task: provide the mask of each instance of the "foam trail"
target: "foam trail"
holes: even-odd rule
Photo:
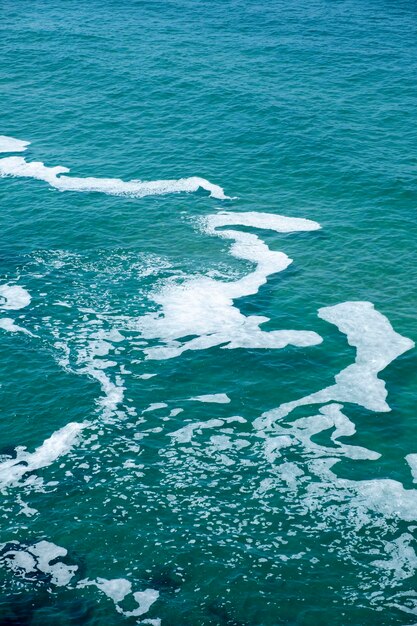
[[[2,284],[4,285],[0,285],[0,309],[5,310],[18,310],[24,308],[29,305],[31,301],[31,297],[27,290],[17,285]]]
[[[319,309],[318,314],[320,318],[336,325],[341,332],[347,335],[348,344],[357,348],[356,361],[336,375],[335,384],[317,392],[294,401],[283,404],[277,409],[267,412],[254,422],[255,428],[262,429],[270,427],[273,423],[289,414],[294,409],[301,406],[332,401],[355,403],[371,411],[386,412],[391,410],[386,401],[387,392],[384,381],[378,378],[378,374],[400,355],[414,347],[413,341],[395,332],[387,318],[376,310],[371,302],[349,301],[337,305]]]
[[[30,142],[24,141],[8,136],[0,135],[0,153],[11,152],[21,152],[25,151],[27,146],[30,145]]]
[[[164,359],[175,357],[187,350],[200,350],[220,345],[224,348],[282,348],[288,345],[303,347],[319,344],[322,340],[315,332],[286,330],[263,332],[259,326],[269,318],[260,316],[245,316],[233,304],[233,300],[245,296],[256,294],[261,286],[265,284],[269,275],[284,270],[292,261],[285,253],[270,250],[266,244],[256,235],[235,230],[216,230],[224,226],[237,225],[274,230],[279,233],[317,230],[321,226],[314,221],[262,213],[237,213],[223,212],[206,218],[201,222],[204,232],[234,241],[231,250],[232,256],[255,263],[256,269],[238,281],[223,282],[206,277],[190,278],[180,285],[168,284],[154,295],[154,301],[161,306],[162,315],[153,313],[144,316],[138,320],[137,326],[145,338],[162,340],[166,345],[146,349],[147,358]],[[194,334],[194,339],[181,343],[178,339]]]
[[[60,191],[93,192],[100,192],[112,195],[126,195],[134,197],[143,197],[153,195],[161,195],[170,193],[189,192],[195,192],[201,188],[209,192],[210,196],[220,200],[228,199],[221,187],[203,178],[195,176],[181,179],[149,181],[145,182],[134,180],[126,182],[118,178],[73,177],[65,176],[70,170],[63,166],[47,167],[41,162],[28,162],[22,157],[13,156],[0,159],[0,177],[10,176],[15,177],[26,177],[44,181]]]
[[[24,447],[20,447],[16,448],[16,458],[7,460],[0,464],[0,488],[15,484],[27,473],[50,465],[63,455],[68,453],[77,441],[83,429],[90,425],[86,422],[82,423],[71,422],[64,427],[56,431],[47,439],[32,453],[27,452]]]

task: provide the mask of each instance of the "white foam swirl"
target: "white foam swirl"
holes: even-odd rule
[[[233,240],[231,254],[237,258],[249,261],[256,265],[256,269],[237,281],[224,282],[207,277],[190,278],[180,285],[168,284],[154,295],[154,300],[161,305],[161,312],[148,314],[139,319],[137,325],[144,337],[161,339],[166,345],[147,349],[147,358],[162,359],[175,357],[187,350],[200,350],[219,345],[225,348],[282,348],[290,344],[299,347],[315,345],[323,341],[317,333],[308,331],[282,330],[263,332],[259,326],[269,318],[261,316],[244,316],[233,303],[234,299],[255,294],[271,274],[284,270],[292,261],[286,254],[272,250],[256,235],[236,230],[217,230],[224,226],[237,225],[268,229],[281,233],[317,230],[321,226],[313,221],[263,213],[234,213],[227,212],[208,216],[202,222],[205,233]],[[197,336],[182,343],[178,340],[189,335]]]

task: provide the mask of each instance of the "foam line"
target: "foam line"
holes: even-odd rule
[[[81,423],[72,422],[55,432],[47,439],[32,453],[27,452],[25,447],[20,447],[16,448],[16,458],[7,460],[0,464],[0,488],[15,484],[27,473],[50,465],[63,455],[68,453],[80,437],[81,431],[89,425],[87,422]]]
[[[70,170],[63,166],[47,167],[41,162],[28,162],[22,157],[13,156],[0,159],[0,177],[25,177],[43,181],[60,191],[91,192],[100,192],[110,195],[125,195],[133,197],[141,197],[183,192],[196,192],[201,188],[209,192],[210,196],[220,200],[228,199],[221,187],[203,178],[195,176],[181,179],[148,181],[144,182],[138,180],[126,181],[115,178],[75,177],[65,176]]]
[[[303,347],[315,345],[323,341],[317,333],[308,331],[282,330],[263,332],[259,326],[269,318],[260,316],[244,316],[233,303],[234,299],[255,294],[271,274],[284,270],[292,261],[285,253],[271,250],[257,235],[236,230],[217,230],[225,226],[236,225],[267,229],[280,233],[317,230],[321,226],[314,221],[262,213],[237,213],[225,212],[209,216],[201,222],[204,232],[234,241],[231,250],[231,255],[255,264],[255,270],[236,281],[224,282],[207,277],[189,278],[182,285],[167,283],[152,299],[161,306],[161,312],[148,314],[139,319],[137,326],[145,338],[162,340],[166,345],[149,348],[145,351],[149,359],[165,359],[175,357],[187,350],[200,350],[220,345],[224,348],[282,348],[288,345]],[[194,334],[194,339],[181,343],[178,339]]]
[[[332,401],[354,403],[374,412],[387,412],[391,410],[386,401],[387,392],[384,381],[378,378],[378,373],[387,367],[390,363],[415,345],[413,341],[395,332],[387,318],[376,310],[372,303],[364,301],[349,301],[337,305],[319,309],[317,316],[337,326],[339,330],[347,336],[347,342],[357,350],[355,362],[335,376],[335,384],[317,392],[294,401],[283,404],[278,408],[264,414],[253,423],[257,429],[268,428],[299,406],[328,402]]]

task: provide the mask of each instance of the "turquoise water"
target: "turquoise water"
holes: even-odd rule
[[[0,484],[2,504],[0,535],[0,624],[34,626],[149,624],[156,626],[411,625],[417,623],[417,530],[416,356],[417,114],[417,8],[413,1],[306,0],[264,3],[231,1],[63,2],[1,2],[0,255]]]

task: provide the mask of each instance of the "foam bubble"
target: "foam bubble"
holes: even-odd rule
[[[22,157],[7,157],[0,160],[0,176],[25,177],[43,181],[60,191],[89,192],[100,192],[111,195],[126,195],[139,198],[145,196],[184,192],[197,192],[200,188],[209,192],[210,196],[220,200],[228,199],[221,187],[203,178],[196,176],[178,179],[149,181],[143,182],[138,180],[126,181],[115,178],[76,177],[66,176],[70,170],[64,166],[47,167],[41,162],[28,162]]]
[[[30,142],[24,141],[8,136],[0,135],[0,152],[21,152],[25,151],[27,146],[30,145]]]
[[[23,308],[29,305],[31,301],[31,297],[28,291],[20,286],[16,285],[2,284],[4,285],[0,285],[0,309],[7,310],[18,310]]]

